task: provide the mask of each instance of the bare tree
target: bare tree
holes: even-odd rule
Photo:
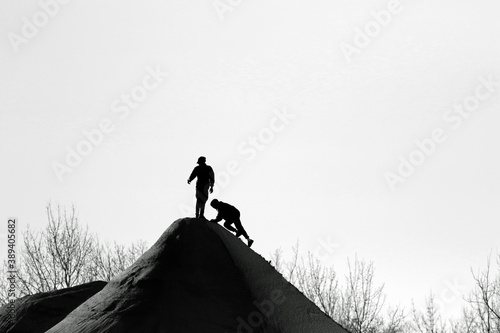
[[[418,311],[413,304],[412,307],[412,314],[413,324],[412,326],[415,331],[421,333],[444,333],[448,332],[447,325],[442,319],[435,304],[434,299],[434,295],[431,293],[426,299],[426,305],[425,312]]]
[[[64,288],[91,281],[91,277],[84,268],[89,266],[92,262],[92,253],[97,244],[96,238],[90,234],[87,227],[83,228],[79,223],[74,206],[67,210],[57,206],[56,210],[49,204],[46,208],[48,220],[48,224],[45,230],[41,233],[34,232],[28,228],[24,235],[24,249],[22,253],[21,270],[19,277],[22,287],[26,293],[31,294]]]
[[[276,269],[280,272],[323,311],[353,333],[403,333],[407,328],[404,311],[398,307],[388,310],[386,316],[382,315],[385,299],[383,292],[383,285],[375,286],[374,281],[374,271],[373,264],[364,262],[356,257],[353,263],[348,260],[349,272],[345,279],[345,285],[341,288],[334,268],[323,266],[321,262],[309,253],[306,258],[299,259],[298,242],[292,249],[292,257],[290,261],[285,261],[282,257],[282,250],[277,250],[271,257]]]
[[[19,249],[21,260],[18,267],[17,278],[17,295],[21,296],[50,291],[74,286],[88,282],[98,280],[108,281],[132,264],[147,249],[145,241],[139,241],[128,247],[115,243],[111,247],[108,242],[102,245],[97,236],[89,232],[88,227],[80,225],[74,205],[68,210],[58,206],[54,209],[49,203],[46,208],[48,224],[43,231],[34,231],[29,228],[23,233],[23,247]],[[5,289],[7,281],[3,278],[0,282],[0,304],[4,304],[7,300]],[[6,276],[6,266],[1,266],[0,271],[1,276]]]
[[[333,267],[323,267],[320,262],[309,253],[306,261],[302,258],[299,262],[299,243],[292,247],[292,257],[290,261],[283,261],[281,249],[276,250],[271,257],[271,261],[275,267],[286,279],[297,287],[307,297],[312,301],[323,311],[333,318],[339,299],[339,295],[338,284]]]
[[[138,257],[144,253],[147,249],[146,243],[143,241],[139,241],[128,247],[115,242],[112,247],[107,241],[104,245],[100,245],[96,247],[93,253],[93,264],[90,268],[92,276],[94,280],[103,280],[108,281],[133,264]]]
[[[471,309],[471,311],[466,318],[471,327],[477,327],[478,330],[485,333],[495,332],[496,333],[500,332],[500,256],[497,256],[497,266],[499,271],[495,277],[491,271],[491,257],[489,256],[487,260],[487,265],[484,271],[480,271],[477,273],[472,272],[475,283],[475,287],[468,299]]]
[[[346,284],[342,292],[341,299],[341,309],[339,315],[339,320],[346,328],[354,333],[372,333],[381,331],[383,326],[383,321],[381,311],[385,302],[385,296],[383,292],[384,285],[374,286],[374,272],[373,263],[367,263],[357,258],[356,256],[353,263],[348,259],[349,272],[346,276]]]
[[[298,260],[299,254],[299,243],[298,240],[292,248],[292,259],[288,261],[283,261],[283,253],[281,249],[277,249],[271,256],[270,264],[274,265],[275,269],[283,275],[289,282],[293,284],[297,284],[299,264]]]
[[[297,269],[297,285],[300,290],[324,312],[333,318],[336,314],[337,307],[340,300],[340,296],[336,274],[333,267],[326,267],[322,266],[319,260],[314,258],[309,252],[308,254],[307,261],[302,260],[301,264]]]
[[[482,333],[481,327],[473,310],[465,307],[462,311],[462,318],[453,322],[452,324],[451,331],[453,333]]]
[[[389,307],[387,311],[387,315],[384,321],[383,329],[380,331],[383,333],[399,333],[408,332],[411,326],[409,324],[406,320],[406,315],[404,309],[399,306],[395,307]]]

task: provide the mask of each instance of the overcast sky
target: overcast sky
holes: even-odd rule
[[[500,4],[497,0],[455,1],[280,0],[261,2],[247,0],[147,1],[129,0],[15,1],[0,0],[0,189],[0,218],[17,217],[21,227],[43,228],[47,222],[44,209],[48,201],[67,206],[75,203],[80,219],[103,239],[127,243],[143,238],[151,245],[176,218],[194,215],[194,185],[185,182],[201,154],[217,173],[215,197],[239,207],[244,225],[255,242],[253,249],[267,258],[278,247],[288,251],[298,239],[304,252],[312,252],[344,274],[347,258],[359,257],[374,262],[377,282],[384,282],[390,303],[408,306],[412,298],[419,304],[432,289],[448,311],[457,308],[461,294],[471,288],[471,270],[484,266],[488,253],[497,251],[500,231],[499,121],[500,73]],[[207,216],[212,219],[216,212],[207,206]]]

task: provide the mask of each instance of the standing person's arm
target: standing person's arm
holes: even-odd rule
[[[215,175],[213,170],[212,167],[210,167],[209,172],[209,179],[210,189],[210,193],[213,193],[213,188],[215,184]]]
[[[195,167],[192,172],[189,178],[188,179],[187,183],[190,184],[192,180],[194,180],[195,177],[196,179],[197,171],[197,167]]]

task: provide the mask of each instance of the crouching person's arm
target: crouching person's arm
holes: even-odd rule
[[[219,211],[218,214],[216,218],[211,220],[210,221],[210,222],[217,223],[221,221],[223,219],[221,214]]]

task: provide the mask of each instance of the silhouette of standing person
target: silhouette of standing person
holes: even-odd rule
[[[204,214],[205,205],[208,199],[209,193],[213,193],[213,187],[215,183],[215,176],[212,167],[206,164],[206,158],[202,156],[199,157],[197,163],[199,164],[193,170],[187,182],[189,184],[197,177],[196,188],[196,218],[200,218],[205,219]]]
[[[251,239],[249,237],[242,225],[240,219],[240,213],[238,209],[231,205],[218,200],[217,199],[213,199],[210,204],[210,205],[219,212],[216,218],[209,221],[216,223],[223,219],[225,220],[224,227],[229,230],[236,233],[235,236],[239,238],[242,234],[247,240],[249,248],[255,242]],[[231,227],[233,223],[236,228]]]

